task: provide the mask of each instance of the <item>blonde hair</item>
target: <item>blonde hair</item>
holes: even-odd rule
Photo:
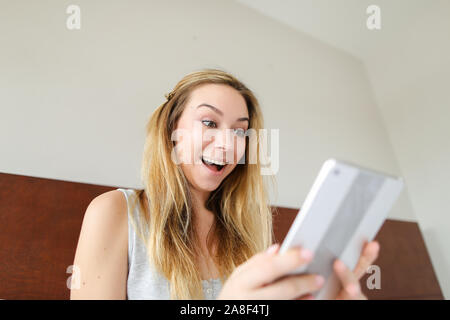
[[[247,87],[233,76],[223,71],[214,69],[207,69],[187,74],[167,96],[167,101],[157,108],[151,116],[146,127],[147,134],[143,154],[141,173],[144,189],[136,190],[136,199],[139,203],[139,224],[132,219],[133,224],[139,235],[146,245],[151,264],[170,281],[170,299],[205,299],[197,261],[199,252],[192,221],[192,200],[188,182],[180,167],[171,158],[171,153],[174,146],[171,135],[190,95],[191,91],[202,84],[220,84],[227,85],[237,90],[245,100],[249,115],[249,127],[258,131],[263,128],[263,117],[257,99]],[[215,221],[207,237],[207,248],[220,274],[220,278],[223,284],[234,269],[254,255],[270,246],[274,237],[272,222],[272,211],[268,199],[266,184],[259,161],[255,164],[249,164],[249,144],[247,141],[245,153],[246,164],[239,164],[234,169],[210,195],[206,203],[206,208],[214,213]],[[261,150],[259,144],[256,149],[258,160]],[[213,244],[217,245],[217,254],[213,255]]]

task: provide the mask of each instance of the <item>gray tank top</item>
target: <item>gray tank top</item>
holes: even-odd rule
[[[136,196],[136,192],[132,189],[125,189],[119,188],[119,190],[124,193],[127,201],[128,211],[128,267],[127,290],[127,299],[132,300],[142,300],[157,299],[170,300],[169,283],[166,277],[156,271],[154,267],[150,265],[147,256],[147,249],[141,239],[136,233],[133,225],[130,221],[131,214],[139,224],[139,218],[138,213],[140,209],[137,203],[132,213],[130,212],[131,206]],[[218,279],[202,280],[203,290],[205,295],[205,299],[210,300],[216,299],[222,287],[222,283],[219,277]]]

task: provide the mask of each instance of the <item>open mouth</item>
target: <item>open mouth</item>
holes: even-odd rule
[[[206,160],[203,157],[201,158],[204,165],[211,170],[218,173],[223,171],[226,165],[219,165]]]

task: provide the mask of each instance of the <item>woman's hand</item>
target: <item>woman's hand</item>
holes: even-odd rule
[[[310,293],[320,289],[324,282],[323,277],[314,274],[294,275],[286,275],[301,266],[309,263],[312,259],[312,253],[306,250],[299,248],[293,248],[288,250],[282,254],[276,254],[280,245],[276,244],[271,247],[266,251],[256,254],[244,263],[237,267],[226,281],[217,299],[223,299],[230,300],[234,299],[251,300],[280,299],[294,299],[302,295],[306,299],[311,297]]]
[[[311,293],[320,289],[323,284],[323,277],[314,274],[292,275],[286,275],[291,271],[309,263],[312,259],[313,254],[306,249],[296,248],[290,249],[282,254],[278,254],[279,244],[275,244],[266,251],[257,254],[241,265],[236,268],[224,285],[217,299],[225,299],[230,300],[234,299],[249,300],[280,299],[313,299]],[[343,268],[340,268],[340,260],[336,259],[333,267],[342,284],[342,288],[335,299],[368,299],[361,291],[359,280],[368,268],[378,256],[379,246],[378,242],[373,241],[366,244],[355,268],[352,273],[342,262]]]
[[[333,266],[336,274],[341,281],[342,287],[336,298],[338,300],[347,300],[352,299],[363,300],[367,300],[367,297],[362,293],[359,281],[362,276],[363,276],[370,265],[377,259],[379,251],[379,245],[377,241],[372,241],[364,246],[361,256],[354,270],[352,272],[340,259],[336,259]]]

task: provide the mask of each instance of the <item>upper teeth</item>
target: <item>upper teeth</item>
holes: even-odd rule
[[[210,163],[216,164],[219,165],[226,165],[224,164],[226,163],[222,162],[212,159],[210,159],[206,157],[203,157],[204,160]]]

